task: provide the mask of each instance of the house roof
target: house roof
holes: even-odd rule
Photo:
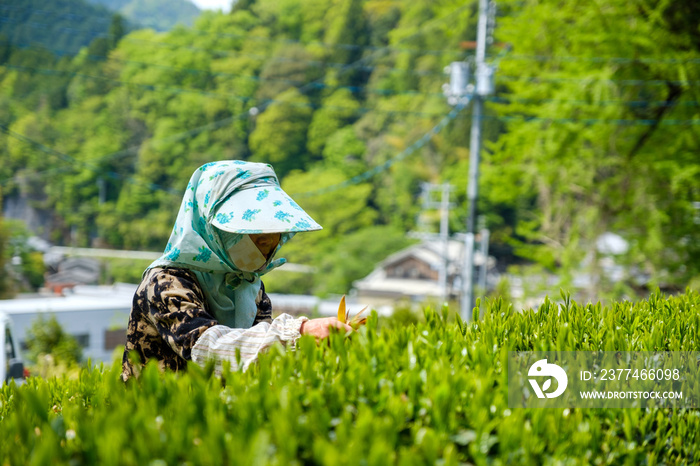
[[[420,261],[424,262],[432,267],[439,268],[441,260],[444,244],[440,241],[425,241],[397,252],[389,256],[376,267],[381,268],[385,268],[403,261],[407,258],[413,257]],[[460,270],[464,254],[464,243],[456,240],[448,240],[448,252],[447,254],[449,263],[456,265]],[[474,261],[475,265],[479,265],[483,263],[483,258],[480,251],[475,251],[475,256]]]
[[[424,279],[387,277],[386,269],[397,266],[411,258],[424,263],[435,269],[439,269],[444,245],[441,241],[424,241],[393,254],[377,265],[369,275],[354,283],[354,287],[358,290],[375,294],[382,294],[388,297],[415,296],[413,297],[439,296],[442,292],[440,284],[437,280]],[[451,240],[448,243],[448,274],[452,276],[459,275],[463,267],[464,253],[464,242]],[[483,257],[480,251],[475,251],[474,262],[476,266],[483,264]]]
[[[375,294],[383,294],[389,297],[414,296],[436,296],[440,295],[441,291],[439,283],[433,280],[425,280],[401,278],[390,278],[386,277],[385,269],[377,268],[368,276],[354,283],[355,288],[367,292],[371,292]]]

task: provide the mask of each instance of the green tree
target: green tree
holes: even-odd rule
[[[44,277],[46,270],[42,252],[36,250],[30,246],[29,241],[32,234],[23,221],[15,219],[5,219],[3,227],[8,238],[6,245],[5,260],[8,261],[12,260],[14,269],[12,274],[6,274],[14,283],[10,282],[10,291],[35,291],[44,285]]]
[[[2,196],[2,191],[0,188],[0,271],[3,271],[0,275],[0,299],[5,299],[9,297],[10,293],[10,288],[9,275],[6,271],[8,254],[9,235],[4,223],[4,218],[2,214],[3,201]]]
[[[40,357],[46,355],[51,355],[56,364],[65,364],[69,366],[74,365],[80,362],[82,357],[82,350],[76,339],[67,333],[66,333],[54,315],[47,318],[40,316],[33,321],[27,333],[27,356],[30,361],[37,363]]]
[[[532,199],[532,208],[520,211],[516,234],[525,241],[519,251],[531,257],[553,257],[554,263],[574,270],[587,255],[592,272],[600,276],[600,260],[594,242],[604,231],[617,231],[627,239],[631,247],[622,259],[628,266],[651,273],[655,282],[683,283],[700,272],[697,228],[693,207],[699,196],[700,160],[692,154],[698,154],[698,125],[690,124],[697,115],[696,107],[687,103],[698,101],[698,88],[689,84],[700,79],[700,69],[694,62],[700,44],[691,40],[697,30],[677,28],[671,4],[638,0],[608,2],[605,8],[556,1],[530,2],[500,21],[499,39],[513,45],[512,57],[502,59],[498,73],[507,79],[500,95],[505,104],[497,106],[497,111],[508,119],[507,130],[492,147],[484,168],[486,177],[510,188],[510,203],[522,207],[520,199]]]
[[[310,122],[312,113],[308,99],[296,90],[289,90],[280,95],[277,102],[270,105],[257,119],[256,126],[250,136],[249,143],[254,161],[272,163],[279,177],[283,177],[290,171],[296,169],[305,169],[309,161],[308,153],[306,151],[306,129]]]
[[[268,162],[301,193],[348,182],[336,195],[320,192],[301,200],[319,211],[327,228],[303,251],[290,246],[296,262],[321,265],[318,248],[333,256],[341,242],[373,226],[390,225],[401,231],[413,230],[419,209],[420,182],[450,182],[456,186],[451,231],[463,230],[470,119],[468,109],[428,141],[422,138],[450,110],[439,90],[445,79],[443,67],[472,53],[461,46],[475,37],[476,2],[459,0],[401,2],[380,0],[239,1],[231,14],[202,13],[194,28],[180,26],[164,34],[145,29],[122,34],[126,27],[105,16],[99,31],[112,30],[109,42],[75,37],[83,49],[79,54],[58,57],[44,48],[17,49],[9,25],[38,20],[34,16],[18,18],[19,5],[0,27],[9,40],[0,52],[6,65],[0,68],[0,113],[7,133],[0,140],[0,178],[6,198],[22,198],[52,221],[49,234],[53,241],[160,250],[167,237],[187,178],[198,165],[211,160],[238,159]],[[671,286],[681,287],[699,275],[697,229],[698,175],[698,34],[695,22],[696,2],[610,1],[603,5],[546,0],[499,4],[495,43],[509,43],[511,50],[489,47],[489,61],[498,53],[497,92],[487,103],[483,129],[485,142],[478,208],[492,231],[492,249],[507,260],[532,260],[571,272],[585,259],[597,274],[604,257],[586,257],[600,232],[615,231],[629,240],[629,252],[614,259]],[[352,178],[387,162],[420,140],[420,149],[360,184]],[[56,3],[60,16],[76,11],[69,0]],[[73,39],[54,34],[50,47],[72,44]],[[344,276],[324,271],[336,283],[349,283]]]
[[[332,59],[343,63],[351,63],[358,60],[361,56],[368,36],[367,31],[367,19],[360,0],[339,0],[333,7],[328,9],[326,15],[326,22],[328,26],[325,32],[324,42],[335,45],[334,49],[331,54]],[[367,76],[360,69],[349,68],[345,70],[337,71],[333,69],[327,74],[327,81],[333,85],[337,84],[354,86],[363,84]]]
[[[346,239],[371,226],[376,219],[376,211],[367,205],[372,186],[365,183],[341,186],[348,179],[342,171],[317,167],[305,172],[293,171],[283,181],[283,188],[294,197],[302,208],[321,224],[323,230],[298,235],[284,248],[284,255],[292,262],[318,267],[314,281],[313,292],[321,294],[334,293],[345,293],[351,281],[358,278],[355,267],[345,274],[339,271],[346,266],[346,256],[351,254],[345,246]],[[339,276],[329,281],[323,277],[335,272]]]
[[[108,10],[99,6],[90,5],[80,0],[59,0],[53,1],[48,9],[46,3],[41,0],[4,0],[3,5],[3,21],[0,25],[0,32],[4,33],[16,47],[32,47],[41,46],[49,48],[58,53],[73,53],[90,43],[94,39],[107,32],[110,14]]]
[[[183,24],[188,26],[192,26],[195,19],[199,16],[201,12],[197,6],[190,2],[183,0],[166,1],[162,0],[87,0],[89,3],[101,5],[124,16],[129,22],[140,27],[153,28],[159,31],[166,31],[171,29],[178,24]]]
[[[315,112],[308,129],[308,141],[307,146],[310,153],[314,156],[318,157],[322,152],[327,140],[330,136],[341,128],[352,123],[357,117],[357,112],[359,107],[358,103],[349,90],[343,88],[336,91],[325,99],[321,108]]]
[[[256,97],[261,100],[272,99],[278,100],[283,99],[289,89],[290,92],[318,79],[322,76],[321,69],[316,61],[317,57],[303,46],[295,43],[291,44],[284,44],[274,48],[269,59],[260,72],[260,85],[256,93]]]
[[[324,162],[327,166],[341,170],[349,177],[357,176],[366,170],[366,166],[363,162],[366,149],[365,142],[358,137],[355,129],[351,126],[346,126],[331,134],[326,140],[323,155]]]

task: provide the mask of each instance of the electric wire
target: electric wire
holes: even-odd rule
[[[423,55],[451,55],[455,56],[463,54],[462,52],[448,49],[438,50],[411,48],[404,48],[392,46],[380,46],[364,45],[341,43],[330,43],[319,41],[304,41],[293,39],[274,37],[268,37],[239,33],[228,33],[207,31],[190,27],[185,31],[202,36],[212,36],[231,39],[242,39],[265,42],[289,44],[297,44],[307,46],[320,46],[328,48],[337,48],[345,50],[364,50],[372,52],[381,52],[385,51],[407,53],[419,53]],[[57,29],[69,32],[86,32],[95,37],[113,38],[114,36],[107,31],[83,27],[72,27],[62,26]],[[5,23],[19,23],[33,28],[42,29],[50,28],[53,24],[34,21],[28,22],[23,22],[19,20],[0,16],[0,22]]]
[[[0,128],[8,135],[32,145],[45,152],[58,155],[65,160],[81,162],[59,151],[50,148],[38,142],[32,140],[23,135],[13,132],[8,128],[3,125]],[[222,127],[236,119],[244,117],[249,114],[249,110],[230,117],[220,120],[209,125],[205,125],[196,129],[176,135],[177,139],[181,139],[189,135],[198,133],[207,130],[212,126]],[[452,11],[450,14],[441,17],[432,19],[427,23],[417,32],[401,39],[399,42],[404,41],[421,34],[430,27],[441,22],[452,15],[466,8],[466,4]],[[376,52],[370,54],[342,67],[340,71],[346,71],[358,66],[371,59]],[[302,93],[313,88],[317,82],[326,78],[320,78],[297,89]],[[257,111],[262,111],[273,102],[270,99],[256,107]],[[163,190],[155,185],[149,185],[152,190]],[[106,156],[111,156],[117,153],[111,153]],[[122,154],[123,151],[117,152]],[[96,159],[101,161],[101,158]]]
[[[204,97],[230,99],[248,102],[255,100],[254,98],[226,92],[205,90],[119,80],[102,76],[63,70],[27,67],[16,65],[6,64],[0,66],[22,72],[85,78],[110,82],[118,86],[132,87],[155,91],[198,94]],[[490,96],[485,99],[491,102],[502,104],[510,104],[514,102],[534,104],[551,103],[572,104],[602,107],[620,105],[638,108],[659,107],[695,107],[700,106],[700,101],[682,101],[676,102],[637,100],[632,101],[618,100],[606,100],[593,102],[579,99],[520,98],[516,96],[499,97],[495,96]],[[296,86],[300,82],[278,78],[260,78],[255,76],[221,72],[208,72],[204,70],[197,70],[125,60],[116,60],[120,62],[144,65],[187,72],[200,71],[214,77],[222,76],[229,77],[239,77],[259,82],[270,81],[277,81]],[[418,91],[396,91],[391,89],[377,88],[372,88],[365,86],[329,86],[325,84],[318,84],[319,88],[346,89],[354,93],[367,92],[383,95],[419,95],[429,97],[442,97],[442,93],[430,93]],[[375,109],[360,106],[356,108],[358,113],[366,113],[370,111],[398,115],[437,116],[437,113],[396,110]],[[323,106],[340,110],[350,110],[350,107],[327,105],[308,103],[302,105],[317,109]],[[272,103],[289,103],[273,99],[270,99]]]
[[[152,183],[148,183],[138,180],[132,176],[126,176],[113,171],[104,171],[98,166],[93,163],[79,160],[65,153],[45,145],[12,130],[3,124],[0,124],[0,131],[14,138],[34,147],[39,150],[50,155],[54,155],[68,162],[72,165],[80,165],[97,173],[103,174],[110,178],[121,179],[134,184],[142,185],[153,191],[163,191],[172,194],[181,195],[181,192]],[[5,184],[9,179],[1,181],[0,185]],[[23,178],[30,178],[35,174],[30,174]]]
[[[549,55],[534,55],[510,54],[504,60],[511,60],[547,62],[557,61],[568,62],[583,62],[625,64],[633,63],[656,64],[679,64],[683,63],[700,64],[700,57],[678,58],[640,57],[629,57],[581,56]]]
[[[545,122],[550,123],[582,123],[586,125],[601,124],[608,124],[618,126],[652,126],[656,125],[667,126],[695,126],[700,125],[700,119],[670,119],[666,118],[660,119],[612,119],[596,118],[574,117],[549,117],[522,115],[488,115],[483,117],[485,118],[506,121]]]
[[[229,56],[251,58],[262,60],[270,60],[278,62],[284,62],[303,63],[315,66],[334,68],[341,68],[346,65],[345,63],[317,60],[304,60],[297,58],[289,58],[281,56],[270,56],[246,53],[236,51],[217,49],[208,49],[186,45],[179,45],[166,42],[153,41],[144,39],[135,39],[127,36],[121,40],[125,42],[140,43],[154,45],[159,47],[170,48],[178,50],[183,49],[198,52],[203,52],[219,56]],[[441,75],[445,73],[441,71],[421,70],[409,70],[390,67],[383,65],[357,67],[357,69],[364,71],[372,71],[379,68],[380,69],[396,73],[423,75]]]
[[[218,92],[172,86],[165,86],[157,84],[137,83],[130,81],[124,81],[108,77],[65,70],[57,70],[49,68],[39,68],[8,64],[0,65],[0,66],[26,73],[36,72],[41,74],[54,75],[61,75],[71,77],[79,77],[107,81],[116,85],[135,86],[155,89],[166,88],[175,92],[201,93],[202,95],[215,97],[220,96],[225,97],[230,95]],[[256,82],[279,82],[295,87],[302,85],[302,81],[273,77],[262,77],[251,75],[223,72],[192,69],[127,60],[114,59],[113,61],[128,64],[133,64],[194,74],[202,74],[212,78],[224,77],[229,78],[239,78]],[[435,92],[431,93],[413,90],[401,91],[384,88],[377,88],[366,86],[348,86],[330,85],[322,83],[318,83],[313,86],[318,89],[329,89],[333,90],[346,89],[356,94],[365,92],[380,95],[409,95],[442,96],[442,93]]]
[[[319,189],[303,192],[293,193],[294,196],[305,197],[326,194],[349,186],[358,184],[388,170],[394,165],[412,154],[419,149],[423,147],[448,124],[457,117],[460,112],[466,107],[471,100],[471,95],[465,102],[461,102],[457,105],[432,128],[415,142],[399,153],[385,162],[347,180]]]
[[[457,51],[447,50],[437,50],[406,48],[387,46],[376,46],[341,43],[336,44],[319,41],[304,41],[293,39],[258,36],[240,33],[230,33],[209,31],[190,27],[186,30],[199,35],[240,39],[241,38],[259,41],[321,46],[332,48],[339,48],[351,50],[392,51],[442,55],[447,54],[461,54]],[[545,62],[552,61],[605,63],[634,63],[657,64],[676,64],[685,63],[700,64],[700,57],[677,58],[641,56],[637,57],[603,56],[551,55],[539,55],[517,54],[510,53],[504,60]],[[43,8],[23,7],[0,5],[0,10],[11,10],[34,11],[42,15],[48,15],[52,11],[61,11]],[[104,31],[81,28],[65,28],[71,31],[81,31],[101,34],[106,37],[112,36]],[[83,15],[68,13],[63,13],[52,18],[65,17],[78,20],[86,17]],[[44,28],[50,25],[47,23],[38,23],[34,22],[32,27]],[[443,19],[456,13],[470,5],[466,4],[442,18]],[[0,17],[0,22],[22,22],[15,19]],[[109,18],[96,18],[95,21],[104,22],[111,22]]]
[[[700,106],[700,102],[691,100],[672,101],[672,102],[663,100],[659,101],[641,100],[609,100],[591,101],[580,99],[563,99],[541,98],[522,98],[512,95],[507,95],[506,97],[494,96],[489,96],[484,99],[488,101],[499,104],[510,104],[514,103],[533,104],[565,104],[582,105],[594,107],[620,106],[625,106],[633,108],[686,107],[696,107]]]
[[[176,94],[188,93],[205,97],[237,100],[245,103],[257,101],[257,98],[230,93],[178,87],[129,81],[122,81],[102,76],[98,76],[81,73],[60,70],[36,68],[13,65],[0,65],[0,69],[4,66],[21,72],[71,76],[110,82],[118,86],[138,88],[150,91],[170,92]],[[385,114],[396,115],[411,115],[425,117],[432,117],[441,115],[441,113],[371,108],[362,106],[352,107],[325,104],[305,103],[295,103],[274,99],[267,99],[272,103],[301,106],[315,109],[324,108],[340,110],[352,110],[356,113],[363,114],[372,111]],[[424,93],[417,91],[395,91],[388,89],[368,89],[363,86],[332,86],[333,89],[347,89],[353,92],[359,92],[366,90],[382,95],[419,95],[427,97],[442,97],[442,93]],[[282,82],[290,83],[289,79]]]
[[[518,76],[497,74],[496,81],[523,81],[536,83],[553,82],[562,82],[583,83],[600,82],[626,86],[663,86],[667,85],[692,86],[700,85],[700,80],[675,80],[653,79],[618,79],[564,78],[533,76]],[[143,62],[132,60],[124,60],[109,56],[86,54],[86,58],[95,61],[103,61],[108,60],[121,63],[170,69],[191,73],[205,73],[212,76],[220,76],[239,77],[256,81],[262,81],[273,80],[284,81],[284,78],[264,77],[225,72],[214,71],[188,67],[176,67],[148,62]],[[355,68],[365,71],[371,71],[379,68],[393,73],[414,74],[426,76],[433,75],[441,75],[445,72],[425,70],[405,70],[377,65],[379,66],[359,66]],[[27,46],[23,44],[18,47],[30,50],[47,50],[62,56],[75,56],[78,54],[72,52],[41,47],[31,45]],[[266,57],[275,61],[289,61],[299,63],[319,64],[323,62],[298,60],[290,58]],[[327,64],[330,68],[344,69],[347,65],[337,63]],[[400,93],[400,91],[393,91],[382,89],[377,89],[377,93]],[[249,55],[245,54],[240,55],[235,52],[227,52],[234,55],[253,57],[262,59],[262,56]],[[351,88],[355,91],[363,89],[373,89],[365,86]],[[299,81],[287,80],[291,85],[301,85]],[[332,86],[318,84],[318,88],[332,88]],[[205,49],[194,48],[197,50],[206,51]],[[141,39],[136,42],[143,42]]]
[[[695,86],[700,85],[700,80],[673,80],[651,79],[647,80],[633,79],[611,79],[607,78],[603,79],[577,78],[561,78],[534,76],[523,76],[501,75],[496,75],[496,80],[513,81],[521,81],[538,83],[553,82],[589,83],[596,82],[608,83],[612,84],[628,86],[644,86],[648,85],[653,86],[675,85],[682,86]]]

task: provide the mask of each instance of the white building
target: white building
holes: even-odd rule
[[[12,320],[16,338],[21,349],[26,349],[27,334],[35,320],[41,317],[46,318],[54,316],[65,331],[77,339],[83,350],[83,356],[86,361],[89,357],[93,362],[111,362],[112,354],[116,347],[126,343],[126,329],[136,285],[119,284],[111,286],[77,286],[70,291],[66,290],[67,296],[40,297],[21,299],[0,300],[0,310]]]
[[[430,299],[441,299],[443,294],[443,285],[440,280],[440,270],[445,260],[443,243],[439,241],[425,241],[393,254],[384,260],[366,277],[353,283],[357,294],[357,300],[364,302],[371,302],[376,305],[389,305],[401,299],[408,299],[413,302],[420,302]],[[464,243],[460,241],[450,240],[447,245],[445,284],[448,299],[456,298],[461,293],[462,273],[464,258]],[[477,269],[484,263],[483,255],[476,250],[474,264]],[[495,265],[495,260],[490,256],[487,268],[492,269]]]

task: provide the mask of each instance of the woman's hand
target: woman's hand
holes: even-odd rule
[[[351,326],[341,322],[335,317],[327,317],[325,318],[321,318],[311,319],[303,322],[300,329],[300,333],[303,335],[311,335],[316,337],[316,341],[327,338],[330,334],[331,328],[335,328],[345,332],[353,330]]]

